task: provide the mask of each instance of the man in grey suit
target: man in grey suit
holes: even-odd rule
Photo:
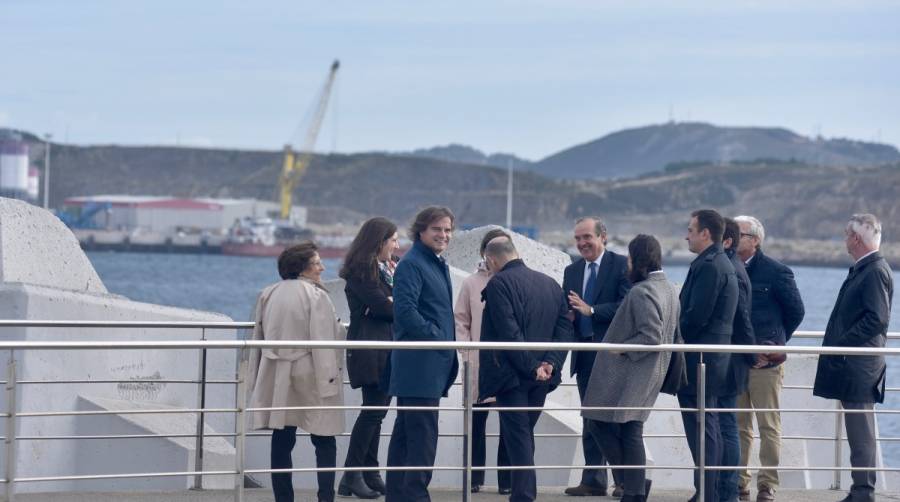
[[[881,236],[881,223],[872,214],[856,214],[851,217],[845,231],[847,252],[856,260],[841,288],[826,328],[823,346],[880,348],[885,346],[893,292],[892,271],[879,251]],[[819,359],[813,395],[830,399],[839,399],[845,410],[862,410],[865,412],[844,414],[852,468],[872,468],[876,466],[876,427],[874,413],[874,404],[884,402],[886,368],[884,355],[859,356],[822,355]],[[852,471],[853,483],[849,493],[841,502],[875,502],[876,471]]]

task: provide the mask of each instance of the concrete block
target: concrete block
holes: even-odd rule
[[[90,262],[82,251],[73,233],[52,213],[22,201],[0,197],[0,282],[12,283],[17,282],[91,293],[107,293],[106,289]]]

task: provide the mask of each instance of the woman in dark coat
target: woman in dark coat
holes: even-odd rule
[[[365,222],[350,247],[339,275],[346,281],[345,291],[351,315],[347,340],[392,341],[393,303],[392,293],[394,262],[393,253],[399,248],[397,227],[386,218],[376,217]],[[347,351],[347,366],[351,388],[362,388],[362,406],[389,406],[391,398],[379,388],[379,381],[391,352],[385,350],[353,349]],[[387,414],[387,410],[362,410],[358,416],[352,431],[344,467],[378,467],[378,452],[382,420]],[[338,494],[370,499],[385,493],[384,481],[377,471],[361,472],[345,472],[339,485]]]

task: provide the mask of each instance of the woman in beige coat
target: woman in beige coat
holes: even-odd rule
[[[307,242],[285,249],[278,259],[279,274],[283,280],[264,289],[257,300],[253,340],[287,341],[296,340],[343,340],[346,332],[336,319],[334,306],[319,279],[324,269],[313,242]],[[255,350],[251,353],[248,385],[251,392],[250,408],[321,406],[343,406],[343,352],[337,349],[278,348]],[[344,412],[340,410],[272,410],[252,413],[253,427],[257,429],[272,429],[271,469],[292,469],[291,453],[296,440],[297,427],[309,432],[315,451],[317,468],[336,467],[336,435],[344,432]],[[271,477],[276,502],[289,502],[293,500],[292,473],[273,473]],[[335,472],[318,472],[318,501],[334,502]]]
[[[482,261],[475,272],[463,281],[454,311],[456,336],[457,341],[479,341],[484,304],[480,295],[490,279],[491,275]],[[479,358],[477,350],[461,354],[464,361],[469,362],[469,389],[474,405],[472,432],[472,466],[484,466],[486,458],[486,424],[488,413],[488,408],[494,404],[495,398],[478,401],[478,384]],[[510,471],[502,470],[498,472],[498,487],[501,494],[511,493]],[[482,258],[487,245],[493,238],[509,235],[500,229],[492,229],[485,234],[480,245],[480,253]],[[472,472],[472,492],[479,492],[484,483],[485,471],[477,470]],[[497,466],[509,466],[502,436],[498,444]]]

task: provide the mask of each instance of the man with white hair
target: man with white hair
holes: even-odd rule
[[[737,249],[738,258],[743,262],[752,288],[751,321],[757,345],[784,346],[800,324],[805,314],[804,306],[791,269],[764,253],[762,247],[765,237],[765,228],[756,217],[743,215],[735,218],[740,228]],[[757,477],[757,502],[773,502],[779,485],[778,467],[780,460],[782,427],[780,414],[777,410],[737,413],[740,442],[740,465],[745,467],[739,472],[738,493],[740,500],[749,500],[751,476],[749,465],[753,441],[753,416],[755,415],[760,435],[759,464],[768,467],[759,471]],[[747,389],[737,397],[737,408],[779,409],[784,376],[784,354],[758,354],[749,372]],[[732,500],[733,494],[726,494],[721,500]]]
[[[885,346],[893,292],[892,271],[879,251],[881,238],[881,223],[872,214],[854,214],[845,229],[847,252],[856,260],[843,284],[826,328],[823,346],[881,348]],[[874,404],[884,402],[886,368],[884,355],[853,356],[823,355],[819,357],[813,395],[829,399],[839,399],[844,410],[862,410],[862,413],[847,413],[844,419],[850,451],[851,466],[855,468],[874,468],[876,464],[876,438]],[[853,482],[849,493],[841,502],[875,502],[876,471],[853,471],[851,475]]]

